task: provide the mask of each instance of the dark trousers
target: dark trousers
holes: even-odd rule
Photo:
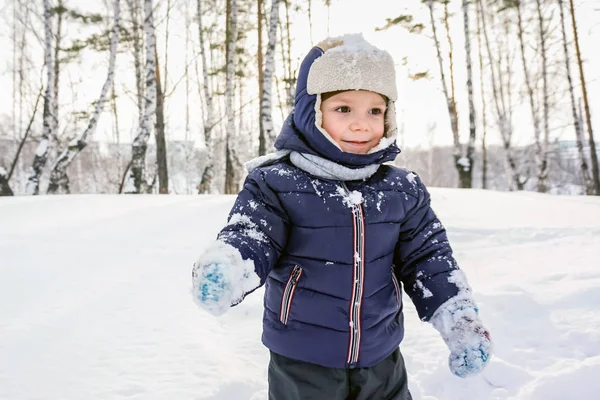
[[[268,370],[269,400],[412,400],[407,383],[407,376],[403,358],[400,352],[398,348],[392,354],[379,363],[371,367],[350,369],[339,368],[329,368],[314,364],[293,360],[272,352]]]

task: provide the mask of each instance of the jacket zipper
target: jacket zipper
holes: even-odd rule
[[[361,333],[360,315],[364,285],[364,260],[365,252],[364,211],[361,204],[356,205],[352,204],[353,225],[354,237],[353,279],[352,297],[351,298],[349,318],[350,336],[347,361],[347,365],[354,366],[358,361],[360,351]],[[340,183],[349,196],[350,191],[344,182]]]
[[[297,265],[295,265],[289,278],[284,291],[281,304],[280,315],[280,321],[285,325],[287,325],[289,317],[290,310],[296,287],[300,278],[302,274],[302,268]]]
[[[400,308],[401,300],[401,296],[400,287],[397,278],[392,268],[392,280],[395,288],[397,304],[398,308]]]

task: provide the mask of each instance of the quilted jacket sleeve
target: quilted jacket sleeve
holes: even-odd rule
[[[255,272],[260,279],[260,286],[264,284],[267,276],[278,260],[282,250],[286,245],[288,234],[288,219],[275,191],[266,182],[264,172],[257,168],[246,178],[243,189],[239,194],[229,215],[227,224],[218,235],[218,240],[226,243],[237,249],[244,260],[250,260],[254,262]]]
[[[426,322],[430,319],[439,306],[462,291],[466,294],[470,291],[466,284],[463,273],[459,269],[454,257],[444,228],[430,206],[430,195],[420,179],[413,174],[408,174],[412,186],[406,211],[406,217],[402,224],[398,242],[395,251],[394,261],[396,276],[402,281],[405,290],[415,305],[420,318]]]

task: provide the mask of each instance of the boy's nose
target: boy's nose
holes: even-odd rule
[[[355,118],[351,123],[349,128],[353,131],[357,132],[368,131],[369,127],[368,128],[368,123],[362,118]]]

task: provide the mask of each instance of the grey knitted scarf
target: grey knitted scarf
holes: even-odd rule
[[[357,169],[352,169],[315,155],[287,150],[278,150],[280,151],[253,159],[245,164],[246,169],[249,173],[262,166],[274,163],[284,158],[289,155],[291,162],[298,168],[320,178],[344,181],[359,180],[368,178],[374,174],[379,168],[379,164],[373,164]]]

